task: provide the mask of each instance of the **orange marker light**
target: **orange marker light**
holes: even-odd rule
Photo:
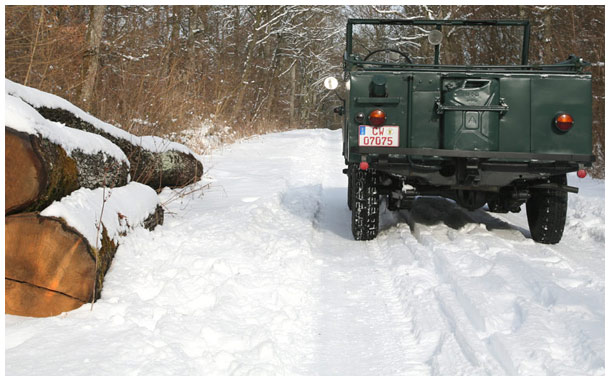
[[[574,125],[574,121],[571,115],[565,113],[558,115],[555,119],[555,126],[560,130],[564,132],[566,132],[570,130],[573,126]]]

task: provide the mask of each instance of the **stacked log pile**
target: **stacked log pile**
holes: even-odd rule
[[[132,180],[146,184],[156,189],[160,189],[164,187],[182,187],[191,183],[202,176],[203,168],[201,163],[192,154],[173,148],[172,143],[162,139],[149,136],[143,137],[136,137],[132,135],[124,136],[107,131],[81,119],[70,111],[60,108],[38,107],[37,111],[44,117],[50,120],[63,123],[67,126],[103,136],[121,148],[128,158],[131,165],[130,172]]]
[[[97,120],[63,99],[6,80],[5,113],[5,313],[39,317],[52,316],[77,308],[100,298],[105,274],[109,269],[122,237],[138,226],[152,229],[163,222],[163,212],[156,191],[166,186],[181,187],[199,181],[203,171],[202,164],[187,147],[155,137],[137,137]]]
[[[86,113],[64,99],[38,90],[19,85],[9,80],[5,80],[6,91],[9,95],[19,98],[26,103],[36,109],[38,113],[48,120],[61,123],[66,126],[98,135],[107,139],[120,148],[129,159],[131,180],[146,184],[156,189],[167,187],[181,187],[197,181],[201,178],[203,171],[202,164],[187,147],[155,136],[135,136],[121,129],[101,121]]]

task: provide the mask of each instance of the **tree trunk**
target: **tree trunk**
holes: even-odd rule
[[[262,18],[264,10],[265,9],[257,6],[254,23],[252,27],[252,32],[249,38],[248,44],[246,49],[243,69],[240,82],[238,84],[238,92],[231,118],[233,121],[242,112],[244,99],[247,88],[252,88],[252,84],[247,84],[245,83],[251,81],[251,76],[254,70],[254,58],[259,34],[260,34],[259,28],[262,22]]]
[[[43,216],[37,213],[25,213],[5,217],[5,313],[24,316],[44,317],[58,315],[100,298],[104,277],[109,268],[119,244],[106,229],[101,222],[102,233],[101,248],[95,249],[82,232],[69,225],[65,220],[51,216]],[[158,205],[140,225],[152,230],[157,224],[163,224],[163,209]],[[108,210],[109,218],[118,218],[112,212]],[[97,221],[89,221],[93,226]]]
[[[101,135],[120,147],[127,156],[130,162],[130,168],[131,180],[148,185],[158,190],[166,186],[171,187],[182,187],[200,180],[203,173],[203,167],[200,161],[192,155],[176,150],[166,150],[162,152],[153,152],[136,143],[140,137],[134,136],[129,140],[115,136],[79,118],[67,110],[56,108],[41,107],[36,110],[44,117],[50,120],[63,123],[70,127]]]
[[[188,62],[187,69],[189,72],[189,80],[192,79],[196,69],[196,56],[194,47],[195,37],[195,32],[199,33],[198,26],[199,21],[198,18],[198,10],[200,6],[192,5],[188,7],[188,26],[187,51],[186,51]]]
[[[279,34],[276,40],[275,48],[273,52],[272,63],[270,74],[267,78],[268,83],[267,90],[269,97],[266,106],[264,114],[265,119],[270,122],[273,116],[275,103],[277,78],[277,70],[279,66],[280,62],[280,48],[282,40],[282,36],[283,35]]]
[[[32,70],[35,55],[38,44],[40,33],[41,28],[44,23],[45,15],[45,7],[41,5],[40,10],[40,15],[38,24],[36,32],[35,40],[33,41],[30,58],[29,64],[24,81],[24,85],[27,85],[29,80],[30,74]]]
[[[9,214],[21,211],[38,211],[81,187],[90,188],[123,186],[127,184],[129,171],[128,164],[102,152],[90,154],[75,149],[69,156],[62,147],[42,137],[17,131],[5,126],[5,213]]]
[[[81,90],[80,99],[87,111],[91,111],[93,91],[99,65],[99,49],[101,41],[104,17],[105,9],[106,5],[96,5],[91,7],[91,19],[87,30],[86,41],[87,49],[85,53],[84,61],[85,67],[84,82]]]
[[[293,61],[291,69],[291,90],[290,94],[289,113],[289,124],[291,128],[294,128],[295,120],[295,112],[296,90],[296,61]]]
[[[173,5],[171,8],[171,15],[170,19],[171,31],[170,37],[168,66],[166,70],[167,75],[175,75],[178,73],[176,72],[179,55],[180,45],[179,37],[180,35],[180,18],[181,6],[177,5]]]

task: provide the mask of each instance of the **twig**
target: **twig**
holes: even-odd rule
[[[32,52],[31,54],[30,61],[24,82],[24,86],[25,84],[27,86],[34,59],[35,54],[38,43],[39,35],[41,26],[42,26],[44,19],[45,7],[41,5],[41,12],[36,34],[35,40],[32,48]]]
[[[110,196],[111,192],[109,190],[108,196],[106,196],[106,175],[108,168],[106,167],[104,171],[103,180],[103,198],[101,211],[100,215],[99,220],[96,224],[96,241],[95,245],[96,249],[95,262],[95,273],[93,287],[91,303],[91,312],[95,301],[97,282],[98,272],[98,257],[100,254],[101,246],[101,237],[98,244],[98,239],[100,236],[100,231],[103,225],[102,220],[106,202]]]

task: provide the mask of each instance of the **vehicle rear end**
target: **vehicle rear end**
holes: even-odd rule
[[[592,164],[592,142],[591,75],[583,73],[543,71],[472,71],[467,74],[439,71],[421,72],[405,70],[389,72],[361,71],[349,73],[350,91],[346,98],[345,151],[346,160],[350,163],[366,162],[372,167],[420,177],[447,185],[465,185],[462,178],[448,175],[455,174],[461,162],[470,161],[481,172],[470,186],[479,189],[506,186],[515,180],[539,175],[541,168],[550,174],[567,173]],[[490,165],[495,169],[501,167],[511,176],[495,176],[485,172]],[[430,172],[426,166],[438,168],[438,173]],[[381,88],[376,94],[371,90],[376,87]],[[418,172],[418,167],[426,169]]]
[[[559,215],[554,223],[530,222],[533,238],[539,242],[556,243],[561,237],[565,216],[566,192],[578,190],[566,184],[566,173],[579,171],[579,176],[592,162],[592,111],[591,74],[583,72],[584,61],[574,56],[562,63],[547,65],[527,65],[527,53],[523,55],[521,65],[472,65],[468,66],[440,65],[437,46],[433,65],[402,64],[388,65],[374,61],[360,61],[350,53],[350,40],[345,58],[347,91],[344,112],[345,116],[343,153],[348,167],[346,171],[349,177],[349,206],[354,210],[358,190],[355,184],[374,182],[375,193],[369,189],[368,198],[387,197],[389,209],[408,208],[419,195],[439,195],[451,198],[467,209],[474,210],[487,204],[492,212],[518,212],[522,204],[527,203],[529,220],[544,220],[548,215],[535,216],[551,202]],[[518,21],[516,25],[524,27],[527,33],[522,42],[523,50],[527,52],[528,22]],[[372,228],[365,231],[358,239],[373,239],[377,231]],[[446,25],[434,25],[437,30],[461,24],[451,21]],[[369,23],[375,20],[353,20],[354,24],[360,22]],[[377,205],[369,226],[374,225]],[[555,230],[552,234],[544,233],[547,229]]]

